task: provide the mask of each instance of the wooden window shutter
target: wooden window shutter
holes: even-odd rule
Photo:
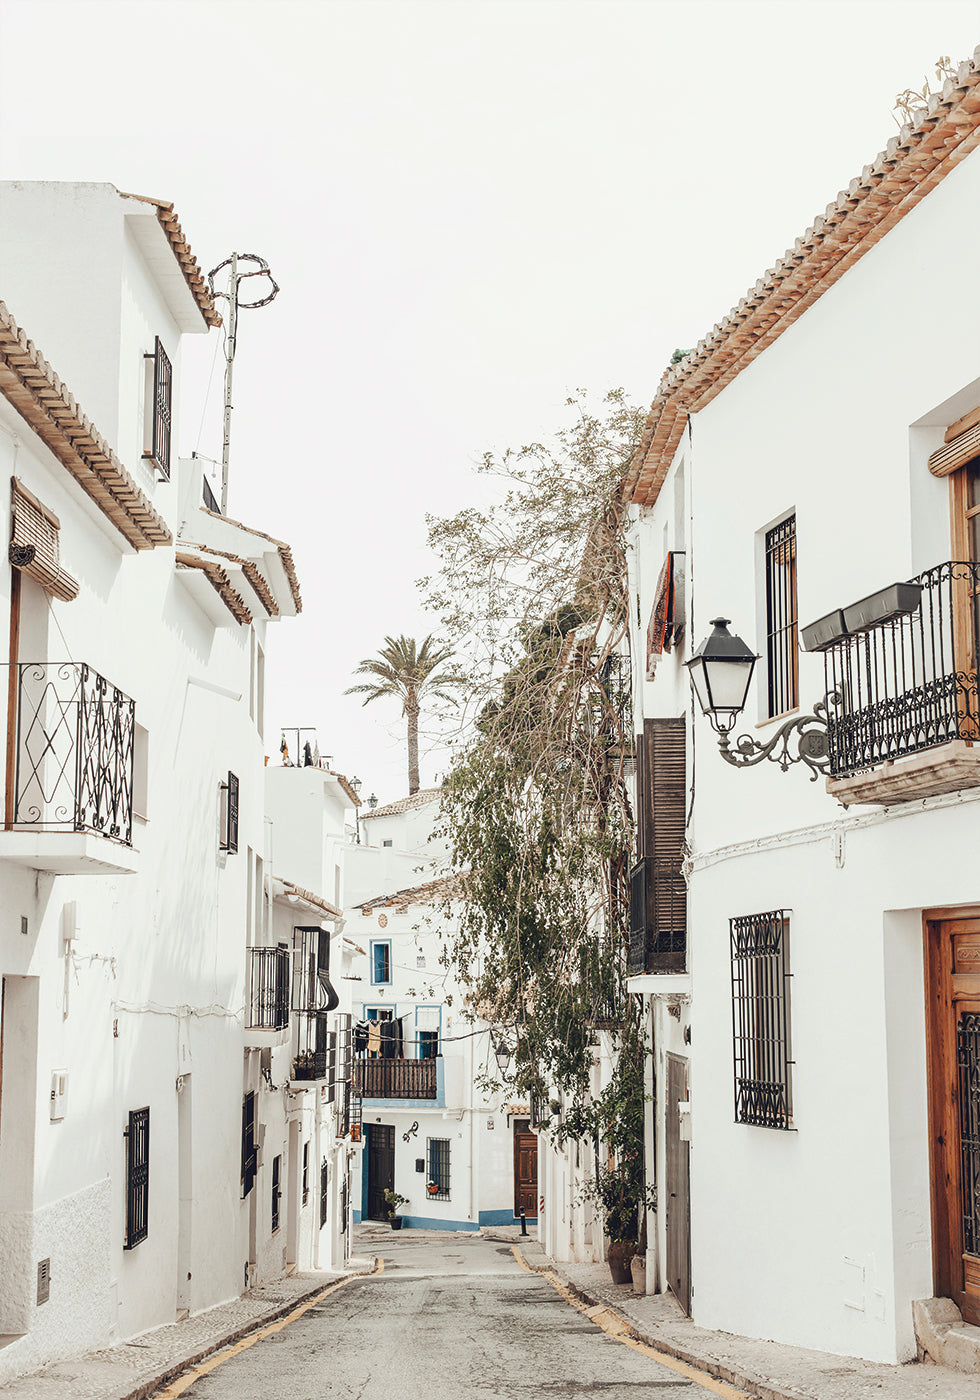
[[[57,516],[47,508],[16,478],[12,478],[12,536],[8,552],[9,563],[35,580],[45,591],[64,601],[73,601],[80,591],[77,581],[61,568],[59,543],[60,523]]]
[[[976,410],[952,426],[961,430],[947,432],[945,444],[929,456],[928,465],[931,473],[939,477],[947,476],[965,465],[974,458],[980,455],[980,410]]]
[[[684,847],[686,810],[686,726],[684,717],[648,719],[644,724],[642,755],[644,771],[644,798],[646,837],[642,850],[643,855],[659,859],[680,859]]]

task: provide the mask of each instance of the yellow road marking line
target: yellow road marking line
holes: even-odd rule
[[[565,1300],[613,1338],[698,1384],[724,1400],[752,1400],[747,1394],[707,1374],[668,1354],[649,1346],[630,1335],[631,1326],[606,1305],[590,1306],[575,1297],[559,1277],[551,1271],[533,1269],[524,1260],[516,1246],[511,1247],[517,1261],[525,1272],[536,1274],[548,1281]]]
[[[152,1400],[175,1400],[193,1385],[198,1379],[214,1370],[223,1363],[253,1346],[262,1339],[282,1330],[330,1294],[358,1279],[379,1274],[385,1269],[383,1259],[379,1258],[377,1267],[369,1275],[359,1274],[343,1279],[314,1295],[280,1319],[247,1335],[231,1346],[216,1353],[180,1376],[163,1389],[153,1393]]]

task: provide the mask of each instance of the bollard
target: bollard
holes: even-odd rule
[[[522,1236],[527,1236],[528,1232],[527,1229],[525,1208],[522,1207],[520,1212],[521,1232]]]

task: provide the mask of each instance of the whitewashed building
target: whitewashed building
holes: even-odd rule
[[[916,1355],[916,1300],[946,1299],[919,1312],[919,1343],[942,1359],[942,1335],[927,1320],[980,1322],[980,869],[980,710],[977,697],[980,474],[980,346],[968,313],[980,290],[974,233],[980,201],[980,52],[850,185],[724,320],[662,379],[629,483],[635,507],[633,585],[646,631],[636,636],[641,854],[635,873],[631,988],[647,998],[657,1087],[649,1127],[660,1200],[648,1258],[648,1286],[672,1289],[700,1325],[878,1360],[900,1362]],[[715,707],[723,748],[691,697],[686,664],[721,616],[759,658],[740,717]]]
[[[351,971],[360,948],[344,935],[345,812],[360,802],[348,779],[324,766],[316,753],[305,765],[266,767],[266,814],[270,825],[271,851],[264,871],[256,871],[256,889],[264,883],[271,902],[266,906],[264,926],[250,943],[250,1000],[246,1020],[246,1040],[252,1050],[248,1071],[262,1179],[253,1208],[258,1217],[273,1212],[286,1223],[280,1235],[255,1221],[256,1239],[265,1241],[265,1258],[255,1254],[259,1280],[280,1275],[286,1268],[338,1269],[350,1258],[350,1162],[357,1152],[352,1133],[351,1060]]]
[[[257,1072],[243,1041],[248,944],[258,938],[262,884],[256,874],[267,849],[263,786],[263,662],[267,624],[301,609],[296,573],[288,547],[207,508],[199,460],[178,461],[177,391],[182,338],[218,325],[216,310],[170,205],[121,194],[110,185],[11,185],[0,188],[0,260],[6,304],[0,307],[0,522],[10,549],[0,580],[4,627],[0,718],[5,736],[4,817],[0,838],[0,1380],[176,1319],[240,1293],[257,1262],[276,1259],[246,1191],[244,1104]]]
[[[362,841],[347,848],[349,932],[363,951],[354,961],[355,1085],[362,1099],[363,1151],[352,1182],[355,1219],[387,1219],[386,1188],[408,1199],[399,1209],[405,1226],[476,1231],[481,1225],[512,1224],[519,1212],[520,1168],[524,1168],[524,1201],[533,1201],[537,1178],[532,1159],[535,1142],[526,1111],[483,1092],[479,1077],[498,1073],[487,1028],[467,1015],[462,990],[443,957],[444,944],[452,933],[452,916],[443,907],[458,883],[445,873],[445,850],[438,841],[429,842],[438,812],[440,790],[436,787],[365,813],[360,818]]]

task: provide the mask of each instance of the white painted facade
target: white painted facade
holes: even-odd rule
[[[373,1129],[393,1129],[394,1156],[393,1189],[409,1200],[401,1209],[404,1226],[466,1230],[514,1221],[514,1117],[508,1104],[485,1094],[476,1081],[496,1069],[487,1028],[467,1015],[461,986],[442,960],[443,945],[452,935],[452,918],[441,909],[442,891],[430,887],[444,871],[444,847],[429,840],[438,811],[438,790],[431,791],[397,812],[385,807],[361,817],[361,844],[348,847],[348,933],[361,950],[353,963],[354,1023],[375,1027],[389,1015],[403,1027],[399,1059],[369,1059],[367,1073],[412,1073],[428,1075],[423,1088],[435,1097],[403,1097],[399,1094],[365,1095],[362,1110],[365,1147],[355,1168],[353,1187],[355,1219],[370,1218],[368,1158]],[[448,1154],[449,1191],[429,1192],[433,1140]],[[379,1051],[381,1031],[370,1030],[368,1057]],[[433,1058],[425,1058],[425,1050],[439,1050]]]
[[[647,1269],[652,1288],[665,1259],[665,1072],[668,1053],[687,1061],[690,1079],[690,1195],[692,1315],[701,1326],[882,1361],[905,1361],[915,1356],[912,1302],[934,1293],[923,940],[924,912],[980,904],[980,871],[976,858],[980,789],[969,787],[886,806],[868,802],[845,808],[800,766],[783,773],[773,761],[739,771],[722,760],[707,720],[693,709],[684,663],[721,614],[761,657],[744,714],[734,732],[766,743],[786,717],[766,720],[765,531],[795,512],[799,621],[801,625],[952,558],[949,482],[930,474],[927,461],[951,424],[980,405],[980,347],[964,313],[980,289],[972,232],[980,206],[980,155],[973,152],[954,169],[690,420],[656,500],[636,514],[631,582],[645,627],[667,550],[685,550],[688,580],[684,638],[658,665],[653,681],[643,679],[644,633],[635,634],[637,718],[687,716],[688,824],[687,974],[635,977],[630,986],[647,997],[658,1091],[648,1126],[662,1202]],[[793,1124],[787,1132],[734,1122],[730,919],[773,910],[788,911]],[[799,652],[800,713],[809,712],[826,691],[822,657]]]
[[[6,829],[0,829],[0,973],[3,985],[0,1102],[0,1381],[139,1333],[240,1294],[249,1276],[271,1277],[292,1262],[336,1268],[347,1252],[338,1210],[348,1150],[313,1085],[294,1090],[274,1049],[270,1090],[261,1074],[263,1049],[248,1039],[249,945],[281,931],[296,914],[269,882],[289,865],[285,845],[297,837],[284,810],[270,829],[264,815],[263,662],[267,621],[300,608],[288,550],[260,534],[202,509],[201,463],[173,458],[169,482],[145,458],[147,360],[159,337],[172,363],[175,450],[181,336],[208,327],[153,204],[120,195],[111,185],[11,186],[0,190],[0,255],[7,306],[117,454],[149,511],[155,511],[173,542],[137,551],[15,405],[20,390],[5,360],[0,371],[0,531],[11,540],[11,477],[57,518],[61,567],[79,583],[73,602],[54,598],[22,570],[0,569],[4,662],[10,662],[12,600],[20,574],[18,672],[1,667],[0,718],[13,760],[5,775]],[[74,690],[84,663],[135,702],[132,830],[77,829],[71,802],[80,743]],[[149,1108],[146,1236],[127,1247],[128,1115]],[[243,1096],[251,1087],[277,1104],[251,1195],[242,1198]],[[318,1203],[320,1160],[330,1163],[331,1229],[311,1229],[312,1206],[296,1206],[303,1140],[316,1141],[311,1200]],[[50,685],[47,698],[21,710],[54,737],[44,756],[15,725],[28,662]],[[279,1132],[287,1165],[279,1238],[270,1230],[269,1152]],[[312,890],[335,906],[343,879],[335,874],[341,837],[325,841],[322,879]],[[127,771],[129,740],[112,731],[95,763],[100,775]],[[327,921],[334,929],[333,964],[341,977],[353,950],[342,938],[338,907]],[[320,780],[319,801],[333,827],[343,831],[343,811]],[[229,774],[238,778],[237,851],[230,846]],[[31,763],[53,798],[38,802],[27,781]],[[217,561],[225,578],[221,593],[198,564]],[[40,1302],[39,1268],[48,1260],[50,1295]],[[236,620],[227,599],[247,605],[250,621]],[[315,907],[295,922],[321,923],[325,910]]]

